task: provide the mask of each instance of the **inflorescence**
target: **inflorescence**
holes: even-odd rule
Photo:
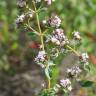
[[[36,4],[42,2],[42,0],[33,0],[33,5],[35,5],[35,10],[29,8],[29,10],[25,13],[21,14],[16,20],[16,22],[17,26],[18,26],[23,23],[26,21],[24,20],[28,20],[32,18],[33,18],[34,14],[37,18],[38,28],[38,31],[35,30],[35,29],[32,28],[34,27],[27,25],[29,24],[25,24],[31,29],[32,29],[32,33],[34,30],[37,36],[38,34],[38,37],[40,37],[41,46],[40,50],[34,60],[39,66],[41,66],[42,69],[45,70],[46,77],[48,78],[49,82],[49,89],[50,87],[50,78],[51,80],[50,72],[51,66],[55,65],[53,61],[52,60],[54,59],[50,57],[56,57],[56,58],[58,57],[61,50],[61,49],[68,50],[70,51],[68,52],[74,52],[77,56],[79,58],[79,62],[84,64],[88,65],[88,58],[89,58],[87,53],[78,53],[74,48],[70,46],[70,41],[66,35],[65,35],[64,31],[61,27],[61,20],[57,15],[53,15],[47,20],[39,21],[38,14],[38,10],[36,13]],[[62,88],[64,92],[68,92],[72,90],[72,84],[70,78],[71,77],[60,80],[59,84],[57,84],[52,88],[56,91],[57,91]],[[77,78],[78,76],[82,71],[82,70],[79,66],[75,66],[71,68],[69,68],[67,69],[66,74],[67,74],[73,78]],[[43,28],[48,28],[50,29],[51,27],[51,33],[46,34],[46,33],[45,31],[45,35],[41,28],[40,22],[43,22],[43,26],[48,26]],[[20,7],[26,7],[26,4],[28,7],[27,3],[27,0],[18,0],[17,5]],[[81,39],[80,32],[76,31],[74,32],[73,33],[73,39],[78,40],[80,41]],[[49,53],[46,47],[48,44],[52,44],[56,47],[50,48]],[[56,1],[54,0],[43,0],[49,5],[51,5],[53,1]],[[49,38],[46,37],[50,36],[49,37]],[[46,40],[43,39],[45,38]]]

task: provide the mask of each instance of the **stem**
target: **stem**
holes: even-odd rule
[[[41,30],[39,18],[38,12],[36,7],[35,2],[36,1],[32,0],[33,2],[33,4],[36,16],[38,28],[40,34],[40,38],[42,47],[43,52],[45,50],[44,47],[44,42],[43,37],[44,35]],[[48,89],[50,89],[51,83],[50,79],[46,78],[48,79]]]
[[[42,47],[43,51],[44,49],[44,44],[42,32],[41,30],[39,18],[37,10],[35,3],[35,1],[33,0],[33,5],[35,10],[37,22],[40,35]]]
[[[71,47],[67,45],[67,48],[71,50],[73,52],[78,56],[79,56],[79,53]]]
[[[33,32],[37,35],[40,35],[37,31],[30,26],[31,25],[26,24],[26,25],[30,30],[35,31]]]
[[[65,93],[64,96],[69,96],[68,93]]]
[[[52,88],[51,87],[51,81],[52,80],[48,79],[48,89]]]

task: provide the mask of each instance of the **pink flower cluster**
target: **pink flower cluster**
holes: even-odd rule
[[[50,5],[51,5],[53,1],[56,1],[54,0],[45,0],[49,6]],[[35,3],[41,2],[41,0],[34,0],[37,2]]]
[[[55,43],[57,45],[64,46],[64,45],[69,43],[68,39],[67,38],[64,34],[64,33],[63,29],[56,29],[53,31],[53,35],[51,39],[52,43]]]
[[[39,51],[39,52],[34,61],[38,64],[43,68],[44,68],[44,63],[47,59],[47,55],[46,55],[45,51]]]
[[[69,76],[70,77],[76,77],[83,71],[79,68],[81,67],[76,66],[75,67],[69,68],[68,67],[67,72]]]
[[[67,78],[68,79],[64,79],[60,80],[60,85],[65,88],[64,89],[65,92],[70,91],[72,90],[71,81]]]
[[[61,20],[57,15],[53,15],[48,21],[49,25],[52,27],[56,27],[56,28],[60,26],[61,22]]]

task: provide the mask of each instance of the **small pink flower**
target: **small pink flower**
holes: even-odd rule
[[[47,4],[50,5],[53,3],[51,2],[55,0],[44,0],[47,1]]]
[[[47,0],[47,4],[50,5],[51,5],[52,1],[53,0]]]

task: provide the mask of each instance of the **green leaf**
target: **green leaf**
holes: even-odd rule
[[[54,61],[48,61],[48,66],[51,67],[49,66],[54,66],[56,65],[52,62]]]
[[[18,43],[16,42],[15,41],[11,47],[13,50],[17,49],[18,47]]]
[[[29,32],[28,35],[30,36],[34,36],[36,34],[33,32]]]
[[[49,69],[49,67],[46,67],[45,72],[46,77],[49,79],[51,79]]]
[[[85,65],[84,68],[86,71],[90,71],[90,66],[89,65]]]
[[[37,35],[33,32],[29,32],[28,34],[33,40],[36,39]]]
[[[81,81],[79,82],[82,87],[93,87],[91,86],[95,83],[92,81]]]

